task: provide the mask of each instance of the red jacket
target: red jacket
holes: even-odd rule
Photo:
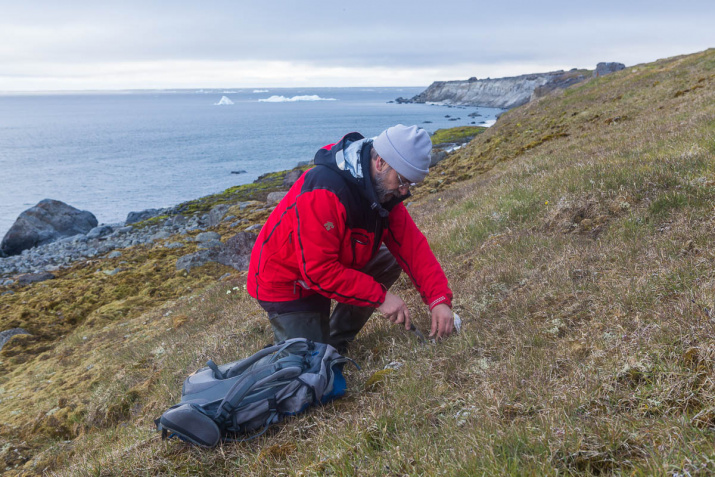
[[[248,293],[259,300],[273,302],[290,301],[318,293],[342,303],[378,307],[385,299],[386,290],[370,276],[359,271],[375,255],[381,243],[385,243],[409,277],[430,309],[441,302],[451,306],[452,294],[445,275],[430,248],[426,239],[416,226],[402,202],[406,197],[395,199],[387,204],[378,204],[370,178],[370,142],[357,133],[347,134],[338,144],[323,147],[315,156],[315,167],[305,172],[271,214],[262,229],[253,248],[247,282]],[[352,174],[346,157],[353,151]]]

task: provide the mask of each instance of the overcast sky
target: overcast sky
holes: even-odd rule
[[[352,2],[319,0],[205,1],[0,0],[0,91],[174,88],[205,88],[307,86],[425,86],[435,80],[498,77],[579,67],[593,69],[599,61],[615,61],[631,65],[715,47],[715,0],[572,1],[368,0]]]

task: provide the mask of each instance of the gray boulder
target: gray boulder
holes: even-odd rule
[[[145,210],[134,212],[130,212],[127,216],[125,223],[125,225],[128,225],[139,222],[161,215],[165,209],[145,209]]]
[[[0,332],[0,351],[4,345],[14,336],[20,334],[25,334],[29,335],[30,333],[25,330],[21,328],[15,328]]]
[[[56,243],[61,244],[74,244],[82,242],[83,243],[87,241],[88,240],[86,235],[82,234],[79,234],[71,236],[62,238],[56,241]]]
[[[287,191],[282,191],[278,192],[272,192],[267,195],[267,197],[266,201],[268,206],[272,206],[276,205],[287,195]]]
[[[227,240],[219,252],[217,261],[222,264],[243,271],[248,270],[248,267],[252,250],[257,238],[256,234],[245,232],[240,232]]]
[[[207,250],[201,250],[197,252],[180,257],[177,261],[176,268],[178,270],[185,270],[188,272],[195,267],[199,267],[208,263],[217,261],[219,250],[217,249],[209,249]]]
[[[303,173],[303,171],[299,169],[294,169],[289,171],[284,178],[283,183],[283,187],[289,188],[300,178]]]
[[[184,226],[187,222],[186,218],[183,214],[179,214],[170,219],[173,226],[179,227]]]
[[[27,285],[32,283],[36,283],[57,278],[52,273],[46,272],[39,273],[30,273],[21,275],[16,278],[16,282],[21,285]]]
[[[157,241],[165,239],[170,237],[173,235],[169,232],[164,230],[162,230],[150,236],[150,240],[155,241]]]
[[[593,77],[598,77],[603,76],[625,69],[625,65],[621,63],[613,62],[602,62],[597,64],[597,66],[593,73]]]
[[[53,242],[63,237],[67,237],[79,234],[85,234],[98,225],[97,219],[91,212],[79,210],[60,201],[45,198],[33,207],[21,213],[0,244],[0,248],[7,255],[16,255],[25,250],[41,245]]]
[[[219,233],[213,232],[202,232],[197,235],[194,239],[195,241],[200,243],[204,243],[212,241],[220,241],[221,237]]]
[[[107,236],[113,232],[112,226],[103,225],[95,227],[89,231],[86,235],[88,239],[95,239]]]
[[[220,204],[210,209],[208,221],[208,226],[211,227],[218,225],[222,220],[224,216],[230,207],[228,204]]]

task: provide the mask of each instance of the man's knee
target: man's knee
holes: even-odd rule
[[[277,313],[269,313],[268,315],[274,334],[274,341],[278,342],[293,338],[305,338],[314,341],[323,343],[327,342],[329,335],[329,328],[328,317],[318,312],[304,311],[303,312]]]

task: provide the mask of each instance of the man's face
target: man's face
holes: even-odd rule
[[[388,164],[382,171],[376,171],[373,180],[374,188],[379,202],[384,204],[395,197],[400,197],[407,194],[409,191],[410,183],[404,178],[399,175],[396,170],[392,169]]]

